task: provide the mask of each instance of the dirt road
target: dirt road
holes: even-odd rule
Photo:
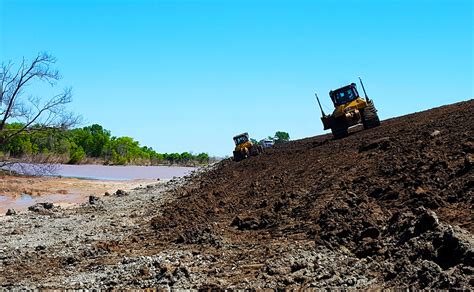
[[[201,173],[164,185],[145,187],[126,196],[114,196],[71,210],[57,209],[3,218],[0,234],[0,282],[3,286],[38,287],[119,287],[230,288],[322,287],[361,288],[409,287],[414,288],[457,288],[472,289],[474,285],[473,191],[474,139],[474,100],[384,121],[380,127],[365,131],[354,129],[348,138],[336,141],[327,135],[300,140],[276,147],[261,155],[237,163],[227,159]]]

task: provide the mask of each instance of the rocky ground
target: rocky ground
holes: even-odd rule
[[[98,287],[230,288],[323,287],[356,288],[455,288],[472,289],[474,285],[473,191],[474,181],[474,100],[384,121],[380,127],[365,131],[355,128],[349,137],[337,141],[326,135],[296,141],[273,148],[262,155],[239,162],[226,160],[181,180],[147,186],[126,194],[120,193],[102,198],[93,198],[81,207],[68,209],[40,206],[27,213],[1,218],[0,243],[0,283],[5,287],[91,288]]]

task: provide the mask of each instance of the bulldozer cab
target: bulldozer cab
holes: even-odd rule
[[[351,84],[340,88],[330,92],[329,94],[333,103],[335,107],[346,104],[360,97],[356,88],[356,84],[355,83],[351,83]]]
[[[244,133],[239,135],[238,135],[234,137],[233,138],[234,141],[236,146],[240,145],[248,141],[249,141],[249,135],[248,133]]]

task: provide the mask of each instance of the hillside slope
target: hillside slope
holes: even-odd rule
[[[274,278],[279,285],[304,284],[317,286],[346,284],[348,277],[341,275],[333,281],[317,281],[318,264],[304,262],[293,267],[289,264],[278,273],[269,268],[270,264],[302,241],[314,241],[316,247],[324,247],[338,254],[354,258],[354,263],[365,259],[365,264],[350,276],[364,275],[371,285],[386,287],[404,285],[441,288],[473,286],[473,225],[474,100],[460,103],[385,121],[378,128],[365,131],[355,131],[346,139],[334,140],[328,135],[292,142],[268,151],[264,155],[239,162],[226,161],[177,192],[178,199],[165,207],[164,215],[156,217],[152,223],[161,240],[167,239],[183,246],[195,244],[209,245],[216,248],[232,244],[246,252],[219,258],[221,265],[229,266],[239,258],[244,264],[263,264],[261,268],[249,274],[241,270],[224,272],[231,283],[238,283],[244,275],[249,280]],[[348,284],[357,285],[357,278]],[[298,252],[290,251],[293,256],[298,257]],[[361,281],[362,286],[369,283]]]
[[[12,287],[85,288],[109,287],[236,288],[318,287],[363,288],[407,287],[418,288],[474,288],[474,195],[474,100],[459,103],[384,121],[380,127],[369,130],[352,129],[349,137],[337,141],[326,135],[295,141],[270,149],[262,155],[238,162],[226,160],[181,180],[172,181],[165,187],[159,184],[145,187],[126,195],[90,199],[90,203],[75,209],[56,208],[42,213],[22,214],[3,220],[0,232],[0,286]]]

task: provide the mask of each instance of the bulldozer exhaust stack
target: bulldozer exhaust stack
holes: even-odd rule
[[[316,92],[315,94],[316,98],[318,103],[321,110],[322,116],[325,117],[326,116],[324,112],[320,103],[319,97],[318,96]]]
[[[368,97],[363,83],[361,77],[359,77],[359,80],[362,88],[364,92],[365,99],[368,101],[370,101]]]

